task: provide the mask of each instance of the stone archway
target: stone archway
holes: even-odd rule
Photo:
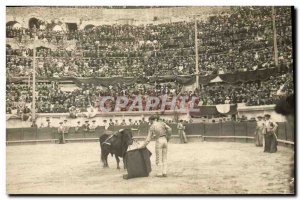
[[[66,25],[67,30],[70,32],[74,32],[78,30],[78,26],[77,23],[65,23]]]
[[[10,21],[6,23],[6,27],[12,27],[12,28],[18,25],[19,25],[21,24],[17,21]]]
[[[35,27],[35,28],[39,29],[41,24],[40,25],[40,20],[34,17],[33,17],[29,19],[28,24],[29,29],[31,29]]]
[[[96,26],[92,24],[89,24],[85,26],[84,29],[85,30],[90,30]]]

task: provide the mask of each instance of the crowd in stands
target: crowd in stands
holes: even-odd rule
[[[96,27],[91,26],[85,30],[59,31],[53,31],[54,22],[47,24],[41,22],[30,29],[7,27],[7,37],[17,39],[21,42],[29,38],[37,38],[48,43],[59,44],[73,39],[76,43],[75,49],[68,49],[61,47],[54,50],[39,47],[37,54],[42,69],[38,70],[38,75],[47,77],[62,76],[88,77],[93,76],[107,77],[120,76],[137,76],[141,74],[152,76],[156,74],[187,75],[195,73],[195,53],[194,22],[177,22],[155,25],[103,25]],[[239,7],[234,9],[231,14],[225,13],[209,17],[207,21],[198,21],[199,57],[199,70],[202,75],[216,73],[233,73],[237,71],[246,71],[274,67],[273,48],[273,35],[272,12],[271,7]],[[292,40],[291,11],[289,7],[277,7],[276,12],[276,23],[279,64],[291,68],[292,62]],[[10,57],[16,55],[23,57],[32,55],[32,50],[26,49],[13,50],[7,47],[7,58],[10,62]],[[8,70],[14,76],[19,75],[18,70],[10,66]],[[18,65],[25,69],[29,69],[27,65]]]
[[[36,108],[38,113],[65,113],[75,111],[80,113],[85,112],[90,109],[97,111],[101,111],[99,103],[104,96],[110,96],[114,97],[115,101],[109,100],[105,102],[105,108],[115,110],[116,100],[118,96],[126,96],[129,100],[128,106],[117,111],[128,111],[134,100],[139,95],[142,99],[142,106],[144,111],[148,97],[153,96],[159,97],[162,103],[163,95],[167,95],[169,103],[173,97],[178,95],[181,90],[181,86],[168,83],[164,84],[158,84],[154,87],[149,87],[143,84],[121,85],[106,88],[102,87],[97,87],[92,84],[82,84],[79,88],[72,91],[64,91],[60,85],[56,82],[50,83],[41,83],[37,84],[37,99]],[[274,104],[279,100],[280,96],[279,91],[286,94],[290,94],[294,92],[292,74],[284,74],[279,76],[270,78],[261,82],[256,82],[240,83],[233,85],[224,83],[204,85],[201,89],[193,91],[185,91],[179,95],[186,97],[186,109],[190,104],[193,96],[198,98],[195,102],[195,106],[225,104],[230,104],[243,103],[248,106],[259,105],[265,105]],[[28,103],[32,102],[32,89],[30,85],[16,84],[8,84],[6,89],[7,95],[7,113],[11,113],[13,109],[21,110],[25,108]],[[156,107],[149,110],[160,110],[161,103]],[[181,99],[176,102],[177,108],[180,108]],[[171,106],[166,106],[164,110],[170,110]]]
[[[199,26],[200,28],[200,65],[203,72],[216,70],[215,71],[220,73],[233,73],[236,71],[248,71],[272,67],[274,67],[273,46],[273,28],[271,7],[237,7],[235,14],[211,17],[209,23],[201,22]],[[276,28],[280,33],[276,34],[279,39],[278,46],[280,52],[279,59],[281,65],[286,65],[291,68],[292,57],[291,26],[291,14],[289,11],[290,8],[286,7],[287,8],[276,8],[276,17],[277,21]],[[280,39],[281,35],[284,35],[284,40]]]
[[[199,103],[202,105],[211,105],[231,103],[233,104],[238,103],[243,103],[248,106],[261,105],[266,105],[275,104],[279,99],[281,94],[290,94],[294,92],[293,83],[293,79],[291,74],[285,74],[275,77],[271,77],[265,81],[259,82],[239,83],[241,84],[229,85],[223,84],[215,86],[205,86],[201,92],[200,95],[201,102]]]
[[[58,46],[55,48],[37,47],[37,54],[36,71],[38,77],[125,77],[179,75],[190,75],[195,73],[195,43],[194,22],[177,22],[155,25],[103,25],[95,27],[90,26],[83,30],[52,30],[57,26],[53,21],[48,24],[39,20],[39,23],[30,27],[30,29],[7,26],[6,33],[6,38],[13,38],[21,44],[19,48],[13,48],[9,45],[6,46],[7,77],[27,77],[32,75],[32,62],[33,50],[26,47],[26,41],[36,39]],[[272,7],[237,7],[232,9],[232,13],[224,13],[212,16],[204,21],[198,21],[197,25],[199,44],[199,70],[201,75],[234,73],[240,71],[249,71],[275,67],[273,39]],[[276,7],[276,25],[279,66],[286,69],[282,76],[274,77],[262,82],[241,83],[232,85],[204,86],[201,90],[188,92],[181,96],[199,96],[199,105],[211,105],[227,103],[244,103],[248,105],[255,105],[274,104],[277,99],[276,91],[285,84],[288,91],[293,90],[292,78],[290,76],[293,64],[292,55],[292,36],[291,9],[287,7]],[[132,99],[137,95],[143,95],[144,101],[148,95],[159,96],[166,94],[171,97],[179,93],[181,86],[156,85],[151,88],[136,89],[136,85],[105,89],[89,85],[84,85],[71,92],[61,91],[57,83],[37,85],[37,112],[46,113],[56,113],[69,112],[71,107],[83,111],[90,106],[97,109],[97,100],[102,96],[113,95],[111,96],[126,95]],[[7,84],[7,114],[16,109],[20,112],[27,107],[25,105],[32,102],[31,93],[32,89],[29,85],[15,84]],[[67,49],[63,44],[67,41],[73,41],[75,46]],[[111,101],[109,106],[115,106]]]
[[[130,99],[127,110],[132,103],[136,96],[140,95],[143,100],[143,106],[145,106],[145,102],[148,96],[154,96],[161,97],[167,93],[170,97],[177,94],[180,89],[180,85],[164,84],[160,85],[158,84],[154,87],[148,88],[141,84],[140,85],[134,84],[130,86],[120,85],[107,88],[97,87],[92,84],[82,84],[79,88],[72,91],[63,91],[57,82],[53,82],[51,83],[41,83],[37,84],[37,99],[36,104],[37,112],[42,113],[65,113],[74,108],[79,109],[79,112],[85,112],[89,106],[99,110],[99,102],[103,96],[111,96],[117,98],[117,96],[126,96]],[[6,90],[7,102],[7,112],[10,113],[16,109],[20,110],[28,103],[32,102],[32,86],[21,84],[7,84]],[[106,108],[111,107],[114,109],[115,102],[107,101],[105,106]],[[18,106],[17,101],[22,107]]]

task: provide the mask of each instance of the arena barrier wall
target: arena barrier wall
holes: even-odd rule
[[[185,124],[186,128],[185,131],[189,139],[190,138],[208,141],[212,140],[215,141],[223,140],[230,141],[249,142],[253,142],[253,138],[256,126],[256,122],[221,122],[219,123],[197,123]],[[7,143],[18,143],[33,142],[31,143],[51,141],[55,143],[58,139],[58,129],[53,127],[54,128],[10,128],[6,129],[6,139]],[[69,141],[93,141],[98,140],[99,136],[105,132],[105,128],[103,126],[99,126],[93,131],[85,131],[82,127],[76,132],[74,127],[70,127],[68,133],[65,134],[65,139]],[[278,140],[284,143],[290,144],[294,144],[294,131],[292,127],[287,124],[287,122],[278,122]],[[108,129],[110,131],[116,131],[121,129],[130,128],[133,130],[133,137],[140,139],[145,138],[149,129],[149,124],[143,124],[138,126],[115,126]],[[177,124],[169,124],[172,129],[172,137],[179,141],[178,135]]]

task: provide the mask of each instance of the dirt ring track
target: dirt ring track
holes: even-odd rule
[[[290,170],[290,164],[293,151],[289,148],[278,146],[278,152],[274,154],[264,153],[262,148],[255,147],[254,144],[248,143],[220,142],[198,142],[186,144],[169,144],[168,159],[168,178],[158,178],[154,176],[156,174],[155,155],[151,157],[153,170],[149,177],[123,180],[122,175],[126,173],[123,169],[117,171],[115,158],[109,157],[110,168],[104,170],[100,164],[100,150],[99,143],[93,142],[89,143],[71,143],[63,145],[53,144],[7,146],[7,166],[6,189],[9,194],[111,194],[268,194],[272,193],[281,194],[289,193],[289,186],[288,182]],[[148,147],[154,154],[154,141]]]

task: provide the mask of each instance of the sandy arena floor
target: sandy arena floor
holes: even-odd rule
[[[154,149],[154,141],[148,147],[153,154],[151,158],[153,170],[149,177],[123,180],[122,176],[126,171],[116,169],[116,162],[114,158],[109,157],[110,168],[103,169],[100,163],[100,150],[99,143],[72,143],[63,145],[51,144],[7,146],[7,193],[12,194],[82,194],[178,194],[249,194],[288,193],[289,166],[292,150],[284,147],[279,147],[279,151],[275,154],[263,153],[263,149],[248,143],[214,142],[204,142],[184,144],[169,144],[168,163],[168,178],[155,177],[156,171]]]

